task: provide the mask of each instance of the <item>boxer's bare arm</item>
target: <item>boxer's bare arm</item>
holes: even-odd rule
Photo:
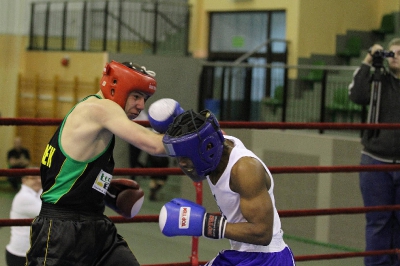
[[[100,100],[94,97],[78,104],[68,117],[64,126],[61,140],[62,146],[66,153],[74,159],[82,161],[92,158],[104,150],[108,144],[113,134],[133,145],[151,154],[164,154],[165,152],[162,142],[162,135],[157,134],[146,128],[134,122],[130,121],[124,111],[118,105],[111,101],[104,99]]]

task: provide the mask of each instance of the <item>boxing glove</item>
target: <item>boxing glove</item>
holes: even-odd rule
[[[176,101],[172,99],[168,98],[165,98],[158,100],[151,104],[148,111],[148,116],[151,127],[156,131],[160,133],[165,133],[170,125],[178,115],[184,112],[183,108],[181,108],[180,104]]]
[[[137,182],[129,179],[120,178],[111,180],[110,184],[105,197],[105,204],[119,214],[126,218],[131,218],[135,216],[140,210],[144,200],[144,193]]]
[[[218,216],[207,213],[204,207],[188,200],[179,198],[175,198],[163,206],[160,212],[159,219],[159,224],[161,232],[165,235],[170,237],[175,236],[203,236],[215,239],[220,239],[224,237],[227,222],[225,218],[221,216]]]

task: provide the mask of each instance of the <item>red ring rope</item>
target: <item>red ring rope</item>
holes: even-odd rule
[[[383,211],[400,210],[400,205],[392,205],[388,206],[381,206],[363,207],[341,208],[319,209],[290,210],[279,210],[278,213],[282,218],[287,217],[300,217],[309,216],[328,215],[351,214],[359,214],[368,212],[379,211]],[[138,215],[133,218],[129,219],[118,216],[111,216],[110,219],[115,223],[130,223],[134,222],[137,223],[158,222],[158,215]],[[33,219],[0,219],[0,227],[11,226],[25,226],[30,224]]]
[[[318,173],[341,172],[380,171],[396,171],[400,170],[400,164],[388,164],[386,165],[378,165],[334,166],[313,166],[291,167],[269,167],[270,172],[275,174],[292,173]],[[151,175],[155,176],[160,175],[183,175],[182,169],[178,168],[115,168],[113,174],[116,175]],[[0,169],[0,176],[10,176],[33,175],[40,175],[40,169]]]
[[[253,129],[341,129],[345,130],[364,129],[400,129],[400,124],[388,123],[375,124],[355,123],[313,123],[285,122],[255,122],[233,121],[220,121],[221,128],[237,128],[244,129],[242,128]],[[62,119],[43,118],[0,118],[0,125],[12,126],[15,125],[33,125],[52,126],[59,125],[62,121]],[[134,121],[137,123],[147,127],[150,126],[149,121]]]

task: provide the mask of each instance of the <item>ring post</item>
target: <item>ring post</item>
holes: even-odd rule
[[[198,249],[199,237],[192,236],[192,244],[191,263],[192,266],[198,266],[199,261],[198,256]],[[196,203],[200,205],[202,205],[202,182],[195,182],[192,184],[194,184],[196,192]]]

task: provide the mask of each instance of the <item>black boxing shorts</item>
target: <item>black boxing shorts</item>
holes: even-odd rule
[[[52,204],[43,203],[40,214],[33,221],[31,227],[31,247],[27,253],[27,266],[39,265],[54,266],[86,266],[90,265],[97,266],[138,266],[140,265],[124,239],[118,234],[115,225],[107,216],[103,215],[83,214],[57,207]]]

